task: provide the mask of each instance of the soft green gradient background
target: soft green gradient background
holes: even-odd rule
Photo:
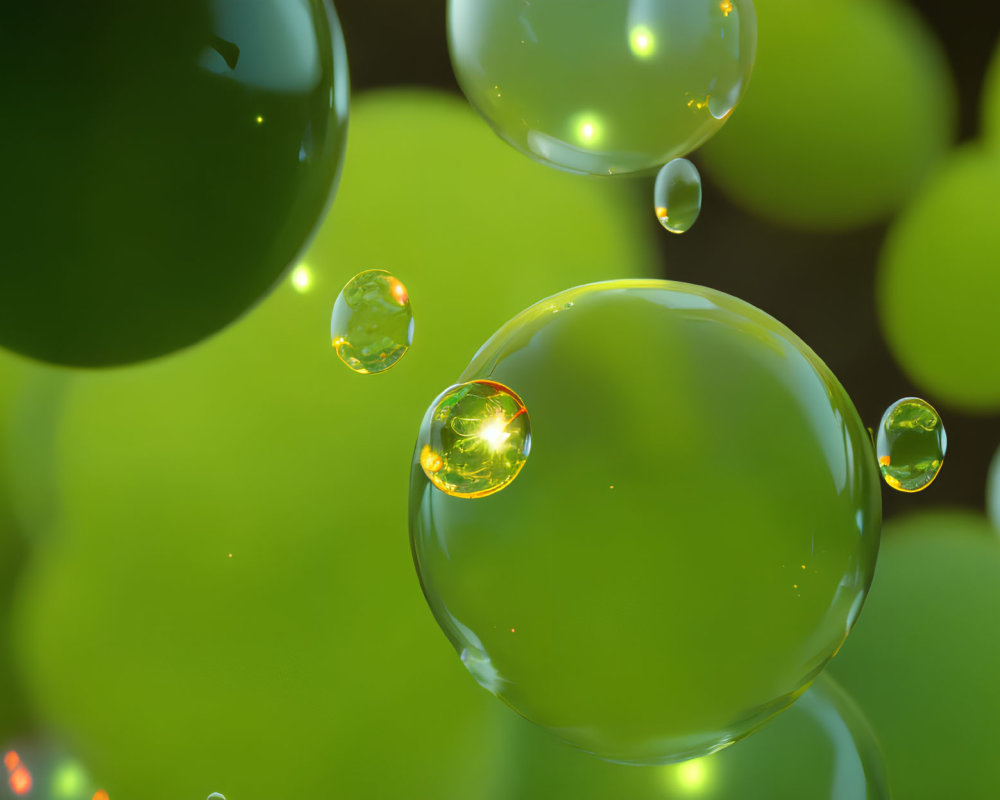
[[[884,750],[890,780],[899,800],[940,800],[944,798],[991,798],[1000,782],[1000,762],[996,757],[996,726],[1000,711],[1000,689],[995,678],[1000,665],[1000,643],[993,624],[1000,615],[1000,540],[984,516],[967,511],[937,511],[899,519],[885,525],[882,550],[870,598],[855,630],[830,668],[834,676],[852,694],[877,731]]]
[[[5,121],[0,127],[4,204],[0,220],[0,345],[51,362],[91,366],[134,362],[192,345],[229,324],[266,293],[296,257],[322,217],[340,171],[347,123],[348,84],[346,54],[337,17],[329,0],[170,0],[166,2],[52,1],[7,4],[0,14],[0,99]]]
[[[53,729],[65,732],[114,797],[173,800],[221,791],[228,797],[457,798],[475,796],[475,780],[489,751],[482,723],[491,699],[466,676],[421,598],[406,541],[406,464],[422,409],[502,321],[543,293],[615,272],[655,270],[640,224],[648,218],[630,199],[522,159],[493,136],[459,100],[429,92],[400,92],[362,97],[355,106],[348,160],[338,202],[305,260],[315,279],[310,292],[299,294],[289,281],[244,321],[197,349],[132,369],[73,376],[53,420],[54,514],[35,521],[38,549],[22,584],[16,616],[16,659],[36,712]],[[414,347],[399,365],[383,376],[357,376],[337,360],[328,337],[329,311],[343,283],[364,267],[391,267],[410,290],[416,321]]]
[[[736,202],[751,213],[780,224],[810,230],[844,230],[883,220],[905,203],[944,152],[953,136],[955,101],[951,80],[940,46],[907,3],[896,0],[829,0],[820,3],[797,0],[756,0],[760,29],[758,56],[749,90],[724,130],[700,152],[706,173]]]
[[[743,736],[790,703],[841,645],[861,606],[873,573],[881,522],[880,480],[869,436],[844,389],[811,350],[779,322],[736,298],[700,287],[664,281],[618,281],[579,287],[542,301],[504,325],[457,380],[492,379],[518,392],[532,418],[532,452],[520,475],[504,491],[473,502],[435,491],[417,462],[429,421],[426,414],[411,473],[411,536],[421,581],[435,615],[474,674],[521,714],[588,752],[624,763],[655,764],[704,755]]]

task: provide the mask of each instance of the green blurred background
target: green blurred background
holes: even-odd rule
[[[6,356],[0,360],[0,400],[7,479],[0,490],[1,634],[8,643],[0,662],[0,744],[74,754],[115,799],[196,800],[218,790],[230,800],[281,798],[527,798],[499,706],[470,680],[424,605],[406,544],[404,481],[421,411],[500,323],[536,299],[577,283],[606,278],[660,275],[733,293],[788,324],[829,365],[872,427],[890,403],[906,394],[924,396],[943,414],[950,448],[941,476],[921,495],[882,492],[888,532],[869,607],[832,668],[874,723],[897,798],[994,797],[999,655],[991,643],[1000,583],[1000,547],[983,515],[987,468],[1000,440],[1000,266],[1000,242],[992,214],[1000,194],[1000,58],[985,81],[1000,26],[1000,7],[966,0],[953,3],[760,0],[758,72],[729,124],[695,159],[705,179],[703,211],[695,228],[680,237],[664,234],[652,212],[652,176],[621,182],[565,176],[528,161],[503,144],[462,104],[447,57],[444,0],[342,0],[337,4],[348,50],[353,94],[345,174],[330,216],[304,259],[311,283],[304,294],[286,281],[253,313],[196,349],[137,367],[95,374],[46,370]],[[337,362],[326,341],[329,310],[343,281],[368,266],[394,269],[411,291],[417,326],[413,351],[385,377],[360,378]],[[432,87],[433,94],[365,94],[396,86]],[[774,750],[762,768],[780,770],[786,754]]]

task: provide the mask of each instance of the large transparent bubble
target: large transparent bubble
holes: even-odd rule
[[[531,412],[532,452],[516,480],[495,495],[474,500],[449,496],[428,481],[416,451],[411,476],[411,536],[416,565],[431,609],[475,679],[525,716],[569,742],[611,761],[652,764],[705,755],[742,737],[793,701],[841,645],[856,618],[872,578],[880,530],[880,477],[871,441],[847,394],[820,359],[788,329],[750,304],[709,289],[665,281],[617,281],[577,287],[536,304],[507,323],[479,352],[459,380],[491,380],[513,388]]]

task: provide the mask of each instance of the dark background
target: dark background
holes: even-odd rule
[[[781,227],[751,216],[727,201],[706,177],[703,189],[703,212],[696,226],[683,236],[659,235],[666,278],[709,286],[743,298],[784,322],[820,355],[848,390],[866,424],[874,429],[886,407],[900,397],[922,394],[899,369],[886,347],[877,318],[874,294],[875,269],[887,224],[846,233],[812,234]],[[444,0],[338,0],[337,5],[349,53],[353,92],[384,86],[417,84],[459,91],[448,59]],[[1000,32],[1000,5],[973,0],[942,2],[915,0],[911,2],[934,32],[947,55],[958,99],[957,143],[978,136],[979,104],[985,72]],[[948,437],[948,462],[933,485],[919,496],[883,492],[885,518],[904,511],[941,505],[983,508],[987,468],[1000,440],[1000,416],[970,416],[928,397],[942,414]],[[651,194],[652,180],[636,181],[636,191]]]

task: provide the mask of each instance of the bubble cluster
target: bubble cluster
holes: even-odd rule
[[[684,233],[692,227],[700,214],[702,198],[702,190],[700,174],[694,164],[687,159],[677,158],[664,165],[657,175],[654,187],[654,211],[661,225],[667,230],[673,233]]]
[[[530,453],[531,441],[529,414],[523,402],[509,387],[491,381],[475,380],[449,388],[436,399],[429,410],[418,439],[419,463],[425,475],[435,487],[453,497],[478,498],[490,495],[504,488],[518,476]]]
[[[448,31],[453,68],[464,93],[502,138],[535,160],[575,173],[616,174],[651,170],[698,147],[724,124],[747,86],[756,50],[756,17],[752,0],[606,0],[590,3],[566,0],[449,0]]]
[[[529,719],[578,747],[609,760],[646,765],[698,757],[730,744],[791,703],[840,647],[858,614],[872,578],[881,522],[879,474],[867,432],[844,389],[815,354],[781,323],[738,299],[705,288],[665,281],[616,281],[579,287],[539,302],[507,323],[485,344],[458,380],[515,387],[529,404],[535,448],[530,463],[510,489],[472,503],[437,489],[419,438],[411,471],[410,530],[415,562],[429,606],[473,678]]]
[[[405,355],[413,339],[413,315],[408,293],[404,285],[388,271],[379,269],[363,271],[350,280],[336,299],[331,320],[332,344],[341,360],[352,370],[361,374],[374,374],[390,369]]]
[[[909,397],[898,400],[887,409],[880,422],[877,434],[876,449],[879,466],[885,481],[892,488],[902,492],[917,492],[926,488],[937,476],[942,466],[947,446],[947,436],[940,416],[930,404],[919,398]]]

